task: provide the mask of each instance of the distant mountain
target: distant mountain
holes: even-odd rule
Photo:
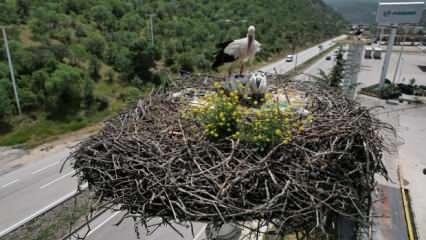
[[[348,21],[355,24],[371,24],[375,22],[375,16],[379,0],[325,0],[323,1],[332,7],[339,13]]]

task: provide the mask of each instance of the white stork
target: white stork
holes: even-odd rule
[[[261,44],[255,40],[255,27],[251,25],[248,29],[247,37],[222,43],[217,45],[218,50],[215,61],[212,67],[216,70],[220,66],[226,63],[232,63],[228,70],[229,77],[231,76],[234,63],[240,63],[240,75],[243,75],[244,71],[244,64],[248,62],[249,60],[253,60],[257,52],[261,51]]]

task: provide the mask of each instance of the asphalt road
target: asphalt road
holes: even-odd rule
[[[32,161],[15,169],[8,169],[4,171],[0,167],[0,237],[6,234],[18,226],[32,218],[50,206],[73,194],[77,187],[77,178],[73,177],[73,170],[67,163],[62,173],[59,172],[62,162],[69,154],[70,149],[62,150]],[[97,229],[91,235],[89,239],[118,239],[122,240],[135,239],[132,222],[125,222],[115,229],[112,225],[118,216],[114,213],[110,213],[103,216],[103,222],[94,221],[93,229]],[[275,68],[279,73],[286,73],[294,68],[295,62],[289,63],[284,60],[282,60],[264,67],[259,70],[273,73]],[[318,45],[297,54],[298,61],[298,65],[302,64],[320,53]],[[166,228],[162,229],[147,239],[175,239],[179,238],[173,230]],[[346,37],[342,36],[322,43],[323,51],[334,45],[336,41]],[[183,229],[185,239],[193,239],[189,229]],[[197,228],[201,231],[199,237],[203,234],[203,224],[197,224]],[[321,64],[309,71],[314,71],[324,63]]]
[[[69,164],[65,166],[64,171],[60,174],[60,168],[63,161],[69,154],[69,150],[56,153],[45,158],[36,160],[29,164],[0,176],[0,237],[22,223],[32,218],[44,209],[52,205],[56,202],[70,195],[76,190],[77,184],[77,179],[71,177],[74,173]]]
[[[285,58],[276,62],[263,67],[259,69],[259,70],[271,73],[275,73],[275,69],[278,73],[282,74],[286,73],[294,69],[294,68],[296,64],[296,57],[297,59],[297,66],[301,65],[302,64],[316,56],[322,52],[328,49],[336,44],[336,41],[343,40],[347,36],[343,35],[330,40],[329,40],[305,50],[300,52],[295,55],[295,60],[292,62],[286,62]],[[321,51],[319,47],[321,44],[323,47]]]
[[[116,225],[121,219],[124,213],[120,212],[116,212],[108,211],[96,219],[90,226],[90,230],[86,227],[82,229],[68,240],[75,240],[86,235],[87,233],[86,240],[103,240],[108,239],[133,240],[137,239],[133,221],[132,219],[125,219],[120,225]],[[175,239],[190,240],[201,240],[206,238],[204,232],[206,224],[202,223],[193,223],[193,230],[191,230],[190,224],[176,224],[172,225],[184,236],[180,236],[172,227],[163,225],[160,230],[156,231],[148,235],[146,229],[139,224],[138,230],[140,235],[140,239],[151,240],[162,240],[166,239],[171,240]],[[155,219],[148,223],[152,225],[159,223],[160,219]]]

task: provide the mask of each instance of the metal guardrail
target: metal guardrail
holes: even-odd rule
[[[67,201],[77,196],[82,193],[77,188],[76,190],[58,199],[50,204],[39,210],[27,217],[12,225],[5,229],[0,232],[0,238],[15,231],[29,222],[41,216],[57,207]],[[85,184],[80,187],[80,190],[83,190],[87,188],[87,184]]]
[[[80,192],[76,190],[64,196],[45,207],[41,209],[29,216],[11,226],[0,232],[0,238],[14,231],[36,218],[41,216],[60,205],[65,202],[75,197],[81,193],[82,192]]]
[[[76,234],[91,223],[96,219],[102,215],[109,210],[109,208],[105,208],[99,212],[95,214],[95,216],[90,219],[86,222],[82,224],[73,230],[71,231],[63,237],[62,236],[61,240],[67,240],[80,239],[78,238],[73,238]]]

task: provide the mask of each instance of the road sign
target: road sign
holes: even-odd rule
[[[411,24],[418,24],[423,16],[423,12],[425,8],[425,2],[381,2],[378,9],[377,14],[376,20],[379,25],[390,25]]]

